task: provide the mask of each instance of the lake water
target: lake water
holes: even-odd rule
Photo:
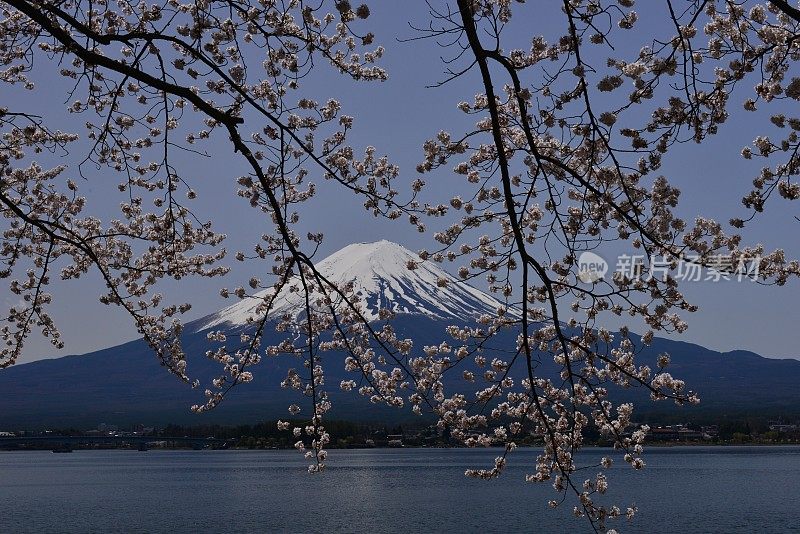
[[[531,465],[537,449],[517,449],[509,459],[511,464],[501,478],[490,482],[468,479],[462,474],[467,467],[488,467],[498,450],[382,449],[331,451],[329,469],[321,475],[305,474],[306,461],[296,451],[77,451],[69,455],[45,452],[0,452],[0,533],[133,532],[523,532],[568,533],[589,531],[586,520],[571,518],[566,507],[551,511],[545,503],[556,494],[550,486],[524,483],[525,464]],[[735,532],[783,533],[800,531],[800,447],[651,447],[646,450],[647,469],[637,472],[617,462],[609,472],[610,498],[621,505],[636,504],[640,511],[632,523],[617,521],[615,527],[622,532],[730,533]],[[582,454],[598,458],[609,452],[591,448]]]

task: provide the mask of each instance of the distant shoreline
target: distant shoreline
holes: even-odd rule
[[[255,452],[282,451],[294,451],[294,447],[207,447],[201,448],[185,446],[164,446],[152,445],[147,448],[143,449],[128,445],[91,447],[78,444],[67,452],[106,451],[126,451],[137,452],[160,451],[164,452],[207,451],[251,451]],[[770,448],[791,447],[800,447],[800,442],[782,443],[714,443],[692,442],[673,443],[665,442],[645,443],[645,455],[648,448],[665,449],[706,447],[707,448],[727,448],[764,447]],[[392,447],[382,446],[378,447],[366,446],[328,447],[329,451],[356,450],[362,451],[369,450],[391,450],[395,451],[424,449],[429,450],[470,450],[474,451],[498,449],[504,449],[502,445],[494,445],[490,447],[435,446],[404,446]],[[54,452],[59,447],[44,446],[40,447],[0,448],[0,453],[15,452]],[[615,450],[612,445],[597,445],[593,444],[581,447],[578,451],[585,450],[606,449]],[[520,444],[519,449],[538,449],[540,445],[526,444]]]

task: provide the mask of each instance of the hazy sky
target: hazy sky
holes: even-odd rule
[[[370,27],[387,50],[383,64],[391,75],[388,82],[360,84],[329,74],[314,78],[312,90],[317,98],[334,97],[343,102],[343,112],[356,116],[356,127],[350,141],[356,146],[374,145],[401,167],[400,190],[405,190],[416,177],[415,166],[421,159],[423,141],[442,129],[458,132],[465,119],[455,106],[460,100],[471,100],[481,87],[474,74],[437,89],[425,88],[443,78],[442,52],[432,40],[398,42],[418,35],[407,23],[425,26],[428,19],[423,1],[382,1],[371,3]],[[686,317],[691,328],[679,338],[722,350],[741,348],[776,357],[800,357],[796,303],[800,295],[796,281],[784,288],[764,287],[747,282],[686,283],[682,291],[702,310]],[[702,145],[686,145],[672,153],[662,170],[682,191],[680,213],[690,220],[700,214],[723,221],[745,214],[740,201],[761,163],[743,161],[738,154],[768,122],[768,115],[758,114],[759,124],[749,123],[757,116],[738,113],[721,129],[721,133]],[[51,311],[62,331],[67,347],[59,353],[35,333],[29,341],[21,362],[89,351],[110,346],[138,337],[125,312],[98,303],[97,276],[89,276],[86,280],[61,284],[53,282],[54,303]],[[212,214],[218,229],[228,234],[228,250],[251,250],[250,237],[269,229],[264,219],[234,194],[236,171],[242,164],[224,144],[217,142],[212,159],[188,157],[182,161],[182,174],[193,177],[200,197],[195,206]],[[430,234],[418,234],[407,224],[370,218],[363,210],[360,199],[316,181],[322,191],[303,213],[303,228],[326,233],[321,258],[349,243],[390,239],[413,250],[434,245]],[[791,256],[800,254],[796,238],[800,225],[793,217],[800,209],[780,200],[746,232],[750,242],[764,242],[768,249],[780,246]],[[81,120],[75,125],[65,111],[63,81],[55,80],[38,64],[39,89],[34,94],[0,93],[4,101],[11,98],[17,108],[32,107],[53,118],[58,127],[83,133]],[[183,281],[166,292],[172,299],[188,298],[195,304],[189,319],[200,317],[231,303],[217,296],[220,285],[234,286],[254,273],[238,269],[225,282],[203,279]],[[111,213],[122,197],[112,194],[119,177],[102,175],[79,185],[98,211]],[[517,24],[511,28],[511,37],[526,43],[530,34],[546,32],[551,21],[530,4],[516,8]],[[463,178],[443,172],[427,177],[429,198],[444,201],[461,187]],[[642,5],[640,33],[624,37],[632,40],[661,26]],[[4,304],[15,303],[6,289]]]

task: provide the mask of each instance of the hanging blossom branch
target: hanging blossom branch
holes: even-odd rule
[[[465,215],[435,237],[442,247],[422,255],[438,261],[465,261],[458,273],[466,280],[486,271],[490,287],[521,312],[516,321],[503,314],[487,319],[489,337],[512,327],[518,332],[517,350],[510,361],[493,360],[490,366],[482,353],[473,356],[475,365],[488,368],[473,401],[460,392],[445,399],[437,409],[442,421],[470,446],[505,445],[505,452],[490,469],[468,470],[467,475],[488,479],[500,475],[516,439],[528,429],[544,439],[544,451],[527,480],[550,481],[563,498],[550,502],[556,508],[571,491],[577,498],[574,514],[587,517],[595,530],[605,532],[607,520],[636,513],[603,503],[607,482],[602,470],[596,477],[577,481],[578,464],[574,455],[582,444],[582,430],[593,424],[623,452],[625,461],[638,470],[644,466],[641,454],[647,426],[630,431],[632,404],[614,405],[609,398],[611,386],[646,388],[654,400],[671,399],[679,404],[700,402],[698,396],[666,371],[670,355],[659,355],[656,369],[637,362],[636,356],[658,331],[683,331],[687,326],[679,313],[697,310],[680,294],[674,272],[682,260],[713,268],[714,257],[725,252],[734,265],[757,257],[761,283],[781,285],[800,272],[797,261],[788,261],[781,250],[767,254],[761,245],[743,247],[740,235],[725,233],[721,224],[701,217],[691,225],[676,215],[680,191],[657,173],[666,154],[684,141],[702,142],[726,123],[730,99],[745,77],[756,77],[756,99],[743,98],[744,110],[755,110],[755,101],[792,97],[792,83],[783,82],[797,51],[797,11],[779,1],[745,10],[742,2],[664,2],[662,19],[667,33],[635,53],[633,60],[602,57],[603,48],[617,54],[617,32],[633,29],[639,17],[631,1],[603,2],[563,1],[548,16],[563,19],[563,32],[533,37],[529,50],[506,48],[502,32],[514,23],[511,0],[460,0],[429,4],[432,23],[421,34],[454,48],[445,83],[466,76],[476,76],[483,88],[474,101],[457,104],[463,112],[476,117],[476,129],[459,136],[443,131],[425,145],[425,158],[417,171],[435,173],[448,164],[477,189],[468,201],[458,195],[433,215],[441,217],[460,211]],[[582,280],[577,257],[613,242],[628,243],[652,257],[663,257],[671,272],[660,277],[646,265],[632,278],[616,272],[612,280]],[[782,146],[756,138],[762,156],[787,151],[792,159],[773,170],[765,169],[743,204],[760,212],[772,186],[792,200],[796,135],[792,133]],[[649,329],[638,341],[625,326],[615,335],[597,323],[607,315],[638,317]],[[461,343],[486,342],[487,332],[453,327],[450,333]],[[556,381],[540,362],[551,358],[561,370]],[[770,119],[775,126],[792,125],[780,114]],[[628,79],[633,87],[624,99],[617,96]],[[698,27],[703,27],[708,43],[700,45]],[[604,457],[596,467],[609,468],[612,459]],[[742,228],[746,221],[734,218],[730,226]],[[477,381],[474,372],[464,370],[466,380]]]
[[[73,134],[50,134],[40,122],[20,129],[13,122],[22,116],[4,109],[5,126],[9,127],[3,175],[17,177],[21,184],[5,179],[4,214],[13,227],[5,236],[8,277],[24,255],[35,267],[24,281],[12,281],[12,290],[25,294],[25,307],[11,309],[10,319],[17,328],[3,331],[10,348],[3,353],[3,366],[14,363],[34,322],[59,345],[60,335],[44,309],[51,297],[43,292],[55,259],[69,257],[73,263],[61,269],[61,278],[78,278],[92,266],[100,271],[110,292],[100,300],[124,307],[170,371],[189,381],[177,314],[189,310],[189,304],[163,306],[161,294],[151,293],[159,279],[225,275],[223,238],[187,206],[197,197],[189,178],[181,175],[172,161],[175,149],[205,156],[200,145],[223,133],[250,172],[239,179],[239,195],[268,217],[275,229],[255,245],[255,256],[236,255],[240,260],[274,258],[272,270],[274,295],[297,283],[305,294],[305,322],[297,324],[285,316],[277,328],[295,332],[281,344],[260,347],[274,297],[264,299],[257,312],[255,334],[242,335],[243,349],[231,354],[224,347],[207,355],[223,364],[224,372],[206,392],[207,402],[194,408],[199,411],[215,407],[233,386],[253,379],[249,368],[260,360],[259,354],[304,353],[311,375],[301,382],[314,407],[310,423],[316,467],[323,466],[326,435],[320,421],[329,404],[320,386],[322,378],[318,354],[321,331],[336,329],[342,344],[355,352],[354,336],[361,334],[381,344],[388,357],[398,359],[397,341],[388,328],[376,333],[363,317],[351,288],[340,288],[320,274],[292,228],[300,219],[293,206],[311,200],[317,188],[307,180],[313,171],[362,197],[369,213],[394,219],[419,210],[414,199],[400,203],[391,184],[398,169],[369,146],[360,159],[345,140],[354,118],[340,114],[341,104],[332,99],[322,104],[301,95],[293,105],[287,95],[298,91],[319,57],[353,80],[383,80],[387,74],[375,64],[384,48],[368,49],[375,36],[355,33],[353,24],[369,17],[369,7],[338,2],[311,7],[301,2],[165,2],[134,6],[52,1],[17,1],[4,2],[4,82],[35,89],[29,76],[35,56],[44,54],[46,62],[66,63],[59,73],[74,84],[69,112],[100,118],[86,121],[87,137],[93,144],[79,168],[83,176],[89,167],[108,168],[125,177],[119,188],[130,200],[121,206],[126,221],[105,229],[98,218],[77,219],[87,201],[75,193],[71,201],[52,184],[43,198],[40,189],[66,169],[43,171],[35,166],[24,172],[10,167],[11,160],[25,158],[24,149],[63,148],[78,137]],[[312,308],[327,301],[336,318]],[[308,234],[312,250],[317,250],[322,234]],[[248,123],[267,125],[249,133],[243,130]],[[210,254],[189,254],[203,246],[212,249]],[[251,288],[263,289],[260,279],[253,278]],[[76,183],[69,181],[66,189],[77,192]],[[211,339],[224,340],[224,334],[212,333]],[[241,287],[234,294],[249,298]],[[148,212],[148,202],[161,212]],[[374,380],[364,369],[368,384]],[[176,140],[182,129],[185,141]]]

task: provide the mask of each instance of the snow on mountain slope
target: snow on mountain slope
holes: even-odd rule
[[[357,292],[365,305],[364,314],[370,321],[378,319],[379,308],[388,308],[399,314],[421,314],[440,319],[448,318],[466,320],[472,319],[484,313],[495,313],[503,304],[488,294],[460,281],[430,261],[422,262],[416,254],[395,243],[384,240],[373,243],[361,243],[348,245],[317,264],[318,270],[332,282],[339,284],[353,282]],[[272,289],[268,289],[198,321],[196,330],[225,325],[244,325],[263,297],[271,294]],[[295,310],[299,313],[302,309],[303,297],[298,293],[291,293],[284,289],[277,299],[272,315],[277,316]],[[410,260],[417,262],[417,268],[410,271],[407,267]],[[437,282],[441,279],[449,280],[446,287],[438,287]]]

